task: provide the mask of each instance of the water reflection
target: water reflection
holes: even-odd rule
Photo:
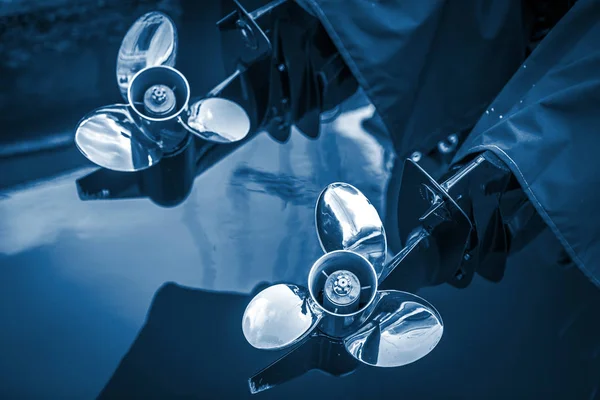
[[[318,195],[319,191],[317,187],[307,179],[281,173],[278,174],[270,172],[253,169],[246,165],[242,165],[234,171],[230,183],[231,186],[240,186],[246,191],[251,192],[262,193],[266,195],[280,198],[283,202],[284,209],[290,202],[292,205],[309,206],[313,206],[312,202]]]
[[[380,150],[373,152],[374,142],[369,133],[361,128],[361,118],[353,118],[341,127],[336,121],[324,125],[321,139],[313,142],[294,130],[289,144],[281,145],[262,134],[198,177],[191,196],[178,207],[163,210],[145,199],[131,200],[81,202],[75,193],[74,179],[90,172],[88,168],[43,182],[4,192],[0,204],[0,254],[11,256],[34,252],[45,246],[53,246],[53,258],[63,260],[59,273],[77,282],[95,281],[94,290],[103,291],[115,279],[132,282],[145,294],[142,301],[126,301],[127,294],[115,293],[125,305],[122,313],[130,313],[134,321],[141,322],[150,298],[158,285],[165,281],[176,281],[184,285],[206,289],[249,293],[259,281],[305,281],[308,267],[321,253],[314,233],[313,208],[320,189],[332,181],[347,179],[363,187],[368,195],[381,206],[387,171],[380,156],[386,150],[378,143]],[[369,103],[361,92],[349,100],[349,113],[362,109],[370,110]],[[353,177],[345,176],[348,169],[353,169]],[[327,154],[338,154],[340,158],[330,158]]]

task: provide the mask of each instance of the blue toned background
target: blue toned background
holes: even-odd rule
[[[121,397],[250,398],[246,379],[281,355],[252,349],[241,334],[241,316],[253,290],[260,284],[281,281],[303,283],[313,261],[321,254],[314,229],[313,207],[319,191],[334,180],[354,184],[373,202],[383,217],[388,211],[388,189],[400,178],[391,143],[371,104],[360,91],[341,105],[339,116],[323,124],[321,138],[312,141],[295,130],[289,142],[280,145],[263,133],[195,180],[193,192],[185,202],[172,209],[161,208],[147,200],[79,201],[74,181],[95,169],[72,146],[73,126],[91,108],[119,101],[113,66],[120,40],[130,23],[146,11],[159,8],[175,18],[181,36],[178,66],[200,93],[225,77],[216,22],[221,15],[220,4],[189,1],[79,2],[51,2],[60,8],[41,9],[36,2],[1,2],[0,112],[2,125],[0,157],[0,398],[68,398]],[[463,291],[444,285],[418,291],[440,310],[446,325],[445,336],[429,357],[397,370],[362,367],[349,376],[336,379],[315,371],[255,398],[540,398],[597,399],[600,376],[600,325],[597,321],[600,294],[574,266],[558,261],[560,247],[548,231],[525,250],[510,257],[504,280],[496,285],[477,278]]]

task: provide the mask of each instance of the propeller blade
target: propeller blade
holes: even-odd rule
[[[147,67],[162,65],[174,67],[175,63],[178,44],[177,32],[174,22],[166,15],[160,12],[148,12],[135,21],[126,34],[121,44],[117,59],[116,70],[117,82],[123,98],[127,101],[127,91],[133,76],[141,70]]]
[[[425,300],[415,295],[405,292],[390,290],[379,292],[376,306],[364,326],[355,333],[349,336],[344,340],[346,349],[356,360],[368,365],[380,367],[396,367],[408,364],[418,360],[430,353],[440,341],[443,333],[443,322],[437,310]]]
[[[76,129],[75,140],[77,147],[84,156],[94,163],[109,170],[128,172],[143,170],[157,163],[162,157],[162,151],[158,145],[147,138],[137,125],[127,105],[117,104],[97,109],[86,115],[79,123]]]
[[[227,99],[216,97],[211,97],[202,99],[191,104],[188,110],[187,121],[181,121],[187,130],[206,141],[218,143],[230,143],[237,142],[245,138],[248,134],[250,130],[250,119],[247,113],[240,105],[233,101]]]
[[[316,229],[321,246],[325,252],[331,252],[337,250],[347,250],[359,253],[372,263],[378,273],[382,270],[386,255],[387,245],[384,227],[376,209],[362,193],[352,185],[344,183],[332,183],[322,191],[317,201],[315,212]]]
[[[297,343],[308,335],[317,325],[323,316],[321,311],[313,307],[308,290],[305,288],[289,284],[278,284],[267,288],[256,295],[248,305],[243,316],[242,329],[246,339],[254,348],[274,350],[282,349]]]

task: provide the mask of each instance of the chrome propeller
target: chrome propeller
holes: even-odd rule
[[[286,348],[304,341],[308,337],[322,334],[342,341],[349,354],[361,363],[382,367],[402,366],[416,361],[430,353],[440,340],[443,333],[443,321],[438,311],[425,300],[411,293],[392,290],[378,291],[378,285],[402,259],[397,256],[392,259],[393,263],[385,263],[386,239],[383,225],[375,208],[359,190],[346,183],[334,183],[325,188],[317,200],[315,217],[317,233],[325,254],[314,263],[309,273],[307,287],[285,284],[279,284],[266,288],[253,298],[246,309],[242,323],[244,335],[249,343],[256,348],[275,350]]]
[[[221,143],[231,143],[241,140],[247,136],[250,130],[250,119],[245,110],[235,102],[219,97],[220,92],[239,75],[237,71],[205,96],[190,103],[190,89],[186,77],[174,68],[177,54],[178,40],[175,24],[168,16],[160,12],[149,12],[135,21],[124,37],[117,57],[116,76],[120,92],[128,104],[117,104],[97,109],[85,116],[77,125],[75,136],[76,145],[83,155],[99,166],[116,171],[140,171],[157,163],[164,155],[176,150],[184,143],[189,132],[208,142]]]

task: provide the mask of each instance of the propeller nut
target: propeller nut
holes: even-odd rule
[[[176,98],[172,89],[162,84],[156,84],[147,89],[144,95],[144,108],[149,115],[158,116],[163,116],[173,111],[176,105]]]
[[[334,309],[342,310],[345,312],[351,312],[358,308],[361,291],[361,285],[359,280],[356,275],[346,270],[339,270],[332,273],[326,280],[324,288],[324,299],[325,303],[330,305]]]
[[[334,293],[340,296],[347,296],[350,292],[353,286],[351,279],[348,275],[339,274],[333,283],[333,289]]]

